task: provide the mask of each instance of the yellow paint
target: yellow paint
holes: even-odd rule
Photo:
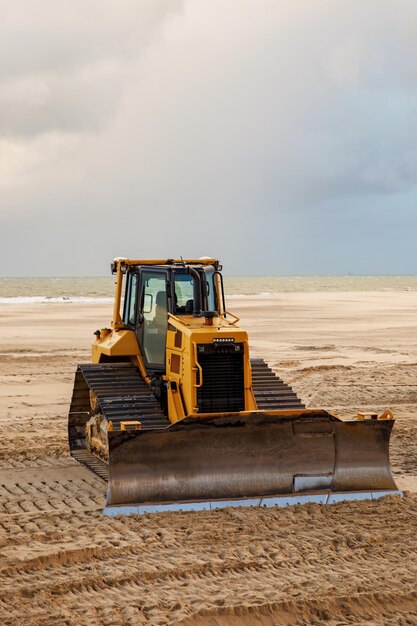
[[[106,360],[101,357],[104,355],[111,357],[131,356],[136,357],[139,353],[139,347],[135,333],[131,330],[121,329],[119,330],[114,330],[107,334],[103,339],[99,338],[92,344],[92,359],[93,363],[98,363]]]
[[[121,296],[123,283],[123,275],[121,269],[121,264],[119,263],[117,268],[116,281],[116,289],[114,306],[112,326],[113,329],[123,328],[123,324],[120,311],[121,300]]]
[[[137,266],[144,266],[167,265],[168,267],[174,264],[182,264],[184,263],[188,265],[212,265],[218,262],[218,260],[214,258],[204,258],[200,259],[170,259],[170,264],[167,263],[168,259],[147,260],[117,259],[114,262],[118,268],[122,267]]]
[[[169,382],[168,392],[169,418],[171,422],[175,422],[184,417],[193,414],[197,414],[197,406],[198,372],[200,368],[196,348],[197,344],[212,344],[214,338],[233,338],[236,343],[244,343],[244,372],[245,406],[246,411],[258,410],[252,388],[252,377],[249,354],[248,336],[246,331],[237,327],[235,321],[231,323],[223,317],[214,318],[212,327],[204,325],[204,318],[189,316],[177,317],[169,314],[169,327],[175,330],[168,329],[167,336],[166,360],[167,364],[165,379]],[[172,355],[179,355],[181,364],[180,373],[173,372],[170,367]],[[176,329],[182,332],[182,341],[181,348],[175,347],[175,341]],[[172,382],[176,388],[172,389]]]
[[[202,382],[202,370],[198,362],[197,344],[212,344],[214,338],[233,338],[235,342],[244,344],[244,377],[245,411],[258,410],[252,388],[252,379],[247,332],[237,326],[240,318],[223,309],[220,278],[216,278],[217,299],[220,309],[220,316],[213,318],[213,325],[206,325],[203,317],[167,315],[170,328],[167,332],[166,357],[166,371],[163,377],[168,384],[168,417],[173,424],[187,416],[198,414],[197,401],[197,391]],[[138,368],[141,376],[149,385],[150,379],[145,367],[135,332],[124,327],[120,309],[122,296],[123,276],[129,266],[138,266],[167,265],[167,259],[157,260],[141,260],[119,259],[114,262],[116,273],[116,285],[112,329],[102,329],[92,347],[92,359],[94,363],[105,362],[112,359],[116,360],[121,357],[129,357]],[[211,265],[218,263],[215,258],[207,259],[185,259],[184,264]],[[180,364],[179,371],[172,371],[171,366],[172,355],[177,355]],[[182,334],[181,348],[175,347],[175,335],[177,328]],[[173,260],[173,263],[181,263],[183,260]],[[200,372],[200,384],[198,380],[198,372]]]
[[[120,430],[123,431],[129,430],[129,426],[134,426],[133,430],[141,430],[142,426],[141,422],[136,420],[125,420],[120,422]]]

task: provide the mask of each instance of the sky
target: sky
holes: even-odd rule
[[[417,274],[417,2],[411,0],[161,0],[0,0],[0,276],[106,275],[112,257],[148,258],[218,256],[228,274],[253,275],[300,274]]]

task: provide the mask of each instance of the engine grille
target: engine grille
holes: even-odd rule
[[[198,360],[203,372],[203,386],[197,389],[197,404],[201,413],[218,412],[234,412],[244,410],[244,349],[242,343],[220,345],[202,344],[197,347]]]

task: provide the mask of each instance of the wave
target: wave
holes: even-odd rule
[[[252,291],[254,292],[243,293],[245,292],[239,293],[226,293],[226,300],[233,299],[239,299],[249,297],[262,297],[266,298],[272,296],[278,296],[283,294],[281,293],[291,293],[289,292],[276,292],[266,291],[258,292]]]
[[[37,296],[17,296],[15,297],[0,297],[0,304],[33,304],[56,303],[110,303],[114,301],[114,298],[108,297],[83,297],[79,296],[69,297],[65,296],[59,297]]]

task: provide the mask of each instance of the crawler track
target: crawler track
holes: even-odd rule
[[[80,463],[104,480],[108,480],[108,465],[86,450],[85,445],[85,426],[90,414],[90,390],[96,395],[103,415],[116,426],[123,420],[140,420],[143,429],[162,429],[169,426],[169,420],[163,413],[159,404],[135,367],[128,363],[114,363],[107,365],[99,364],[78,365],[75,378],[74,389],[69,414],[69,442],[72,456]]]
[[[266,410],[304,409],[305,405],[301,401],[291,387],[282,381],[272,370],[262,358],[251,359],[253,389],[257,404],[259,409]]]
[[[138,373],[138,369],[128,363],[113,363],[108,365],[100,364],[79,365],[76,372],[74,388],[69,415],[69,438],[71,454],[79,463],[85,466],[101,479],[108,481],[108,465],[85,449],[85,425],[89,418],[90,410],[90,390],[94,392],[99,402],[101,411],[105,417],[116,425],[124,420],[140,420],[143,429],[163,429],[169,426],[169,419],[163,414],[158,402]],[[261,358],[251,360],[254,394],[260,410],[301,409],[305,407],[292,389],[280,379]]]

